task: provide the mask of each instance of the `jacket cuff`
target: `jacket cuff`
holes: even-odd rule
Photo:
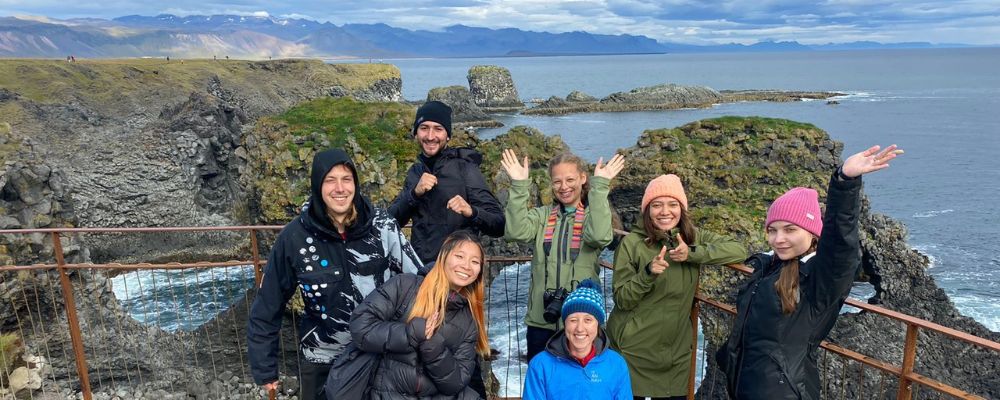
[[[590,191],[596,191],[594,190],[608,192],[610,185],[610,180],[603,177],[591,176],[590,179],[591,187]]]
[[[416,348],[427,338],[424,337],[426,329],[426,320],[422,318],[415,318],[406,324],[407,336],[410,346]]]

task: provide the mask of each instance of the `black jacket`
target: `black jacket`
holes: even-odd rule
[[[352,339],[361,350],[383,354],[373,382],[372,399],[477,399],[481,397],[468,385],[477,359],[476,348],[479,332],[466,299],[452,291],[443,325],[429,338],[424,338],[425,320],[420,318],[406,322],[423,277],[412,274],[401,274],[394,277],[366,298],[355,310],[351,317],[350,328]]]
[[[329,150],[317,154],[314,159],[312,174],[312,195],[299,216],[283,228],[271,251],[258,292],[251,307],[248,324],[248,354],[252,375],[259,385],[278,379],[278,363],[279,331],[286,304],[297,288],[301,292],[305,306],[304,315],[299,320],[300,349],[305,360],[316,363],[330,363],[350,340],[348,322],[355,305],[394,274],[404,272],[416,272],[422,265],[394,220],[383,210],[373,208],[367,199],[358,192],[353,197],[358,219],[345,232],[346,238],[342,237],[325,214],[325,206],[320,193],[324,176],[336,165],[347,164],[353,169],[353,164],[342,150]],[[355,172],[355,185],[360,186]]]
[[[858,225],[860,202],[861,179],[842,180],[835,176],[830,181],[822,233],[815,253],[801,258],[800,273],[800,301],[795,311],[787,315],[782,313],[780,300],[774,286],[783,264],[777,257],[754,255],[759,265],[739,292],[737,298],[737,315],[727,343],[717,354],[717,361],[727,376],[730,397],[734,399],[780,400],[785,399],[819,399],[820,385],[817,364],[817,351],[819,344],[832,329],[853,282],[853,278],[860,262]]]
[[[389,213],[393,215],[401,227],[413,220],[412,243],[422,261],[428,263],[435,260],[445,238],[454,231],[464,229],[480,234],[498,237],[503,236],[505,220],[503,210],[489,188],[479,168],[483,156],[472,148],[446,148],[436,157],[432,167],[428,167],[425,157],[421,155],[408,171],[402,190],[389,208]],[[461,195],[473,209],[473,214],[469,219],[446,208],[447,202],[456,195]],[[424,172],[434,175],[437,179],[437,185],[420,197],[416,196],[414,190]]]

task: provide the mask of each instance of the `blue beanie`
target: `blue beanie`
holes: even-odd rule
[[[589,278],[578,284],[578,287],[569,294],[564,302],[561,312],[563,321],[571,314],[578,312],[585,312],[594,316],[598,321],[599,325],[604,325],[606,317],[603,294],[599,285]]]

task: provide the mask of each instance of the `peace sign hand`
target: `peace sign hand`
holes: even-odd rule
[[[608,161],[607,165],[602,165],[603,161],[603,157],[599,159],[595,168],[594,175],[596,177],[602,177],[610,180],[614,178],[617,174],[621,172],[625,166],[625,160],[623,155],[616,154]]]
[[[517,156],[513,150],[509,149],[505,149],[502,154],[501,166],[503,167],[512,180],[525,180],[529,179],[529,161],[527,155],[523,159],[523,164],[518,163]]]
[[[888,162],[904,152],[894,144],[879,152],[880,146],[876,145],[862,152],[853,155],[847,158],[841,168],[842,173],[847,177],[852,178],[889,167]]]

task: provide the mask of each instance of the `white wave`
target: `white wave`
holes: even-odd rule
[[[253,283],[254,276],[253,269],[248,265],[242,266],[202,269],[174,270],[143,270],[133,271],[116,276],[111,279],[112,291],[119,302],[135,320],[169,331],[195,329],[225,310],[244,295],[246,291]]]
[[[948,291],[949,296],[959,310],[962,315],[970,317],[984,325],[988,329],[995,332],[1000,332],[1000,302],[998,298],[994,296],[984,296],[968,294],[954,293]]]
[[[929,269],[933,268],[937,264],[938,258],[930,252],[938,250],[936,245],[913,245],[912,249],[927,257],[929,261],[928,268]]]
[[[916,213],[911,217],[916,218],[930,218],[945,214],[951,213],[955,211],[954,209],[946,209],[942,210],[934,210]]]

